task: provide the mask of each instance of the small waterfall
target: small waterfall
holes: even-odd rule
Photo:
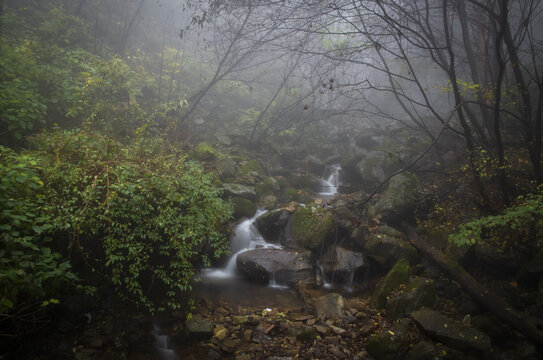
[[[154,345],[157,351],[160,355],[162,359],[167,360],[177,360],[178,358],[177,354],[176,354],[175,350],[169,348],[169,339],[168,335],[161,334],[160,329],[158,325],[154,324],[153,326],[152,333],[155,339]]]
[[[317,265],[319,268],[322,279],[322,287],[326,289],[331,289],[333,286],[332,282],[328,279],[324,270],[324,268],[321,262],[319,261],[317,261]]]
[[[321,180],[322,191],[318,195],[325,196],[334,196],[337,194],[337,190],[340,184],[339,179],[339,174],[342,167],[338,164],[334,164],[326,167],[324,176]]]
[[[245,251],[257,248],[281,248],[281,246],[267,243],[259,232],[254,223],[257,218],[267,212],[266,210],[259,209],[252,218],[244,220],[235,227],[230,242],[231,251],[233,255],[230,257],[225,267],[221,269],[207,269],[204,275],[209,278],[232,278],[236,276],[236,271],[237,267],[236,260],[239,254]]]
[[[286,285],[282,285],[276,282],[276,272],[271,272],[271,276],[269,282],[269,287],[281,289],[287,289],[290,288]]]

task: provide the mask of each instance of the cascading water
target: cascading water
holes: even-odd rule
[[[152,330],[152,334],[155,339],[155,347],[160,356],[164,360],[176,360],[179,358],[175,351],[175,350],[169,348],[169,339],[168,335],[161,334],[160,329],[158,325],[154,324]]]
[[[324,176],[321,180],[322,191],[318,194],[326,197],[331,197],[336,195],[338,188],[340,184],[339,179],[339,174],[342,167],[338,164],[334,164],[326,167]]]
[[[233,255],[230,257],[225,267],[221,269],[209,269],[205,274],[206,277],[211,278],[232,278],[236,276],[236,270],[237,266],[236,261],[238,255],[243,252],[251,249],[260,248],[275,248],[280,249],[280,246],[268,243],[264,239],[254,224],[253,224],[256,219],[267,212],[266,210],[259,209],[252,218],[244,220],[235,227],[230,243],[231,251]]]

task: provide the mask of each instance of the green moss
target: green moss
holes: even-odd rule
[[[254,215],[257,209],[255,204],[249,200],[244,198],[239,197],[235,197],[231,200],[234,206],[234,218],[238,219],[244,217],[250,218]]]
[[[381,333],[372,336],[368,341],[366,347],[369,353],[376,359],[391,360],[402,358],[401,353],[407,349],[410,341],[408,334],[410,327],[410,323],[407,321],[403,321],[389,330],[385,330]]]
[[[387,302],[387,299],[393,291],[399,288],[403,284],[408,283],[410,267],[407,259],[400,259],[392,268],[382,281],[380,285],[377,288],[372,298],[372,305],[378,308],[384,308]]]
[[[332,212],[317,205],[309,205],[311,206],[301,207],[296,210],[292,216],[291,230],[297,244],[303,247],[311,249],[319,249],[324,243],[332,238],[335,232],[335,222]]]
[[[210,160],[214,159],[216,157],[216,153],[215,151],[208,143],[202,142],[197,145],[194,149],[194,155],[197,159],[201,161]]]
[[[251,172],[255,172],[262,176],[266,176],[266,173],[262,166],[258,161],[254,160],[250,160],[245,162],[240,163],[237,169],[237,174],[242,177],[251,173]]]

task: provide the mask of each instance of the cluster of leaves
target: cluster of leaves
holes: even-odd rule
[[[84,49],[87,44],[85,24],[79,18],[65,14],[64,8],[51,6],[50,10],[45,12],[25,10],[17,11],[7,8],[2,20],[9,28],[6,40],[0,44],[0,131],[3,144],[14,145],[26,135],[34,133],[45,127],[58,126],[65,128],[80,126],[85,123],[94,130],[106,131],[115,136],[125,136],[144,122],[145,112],[139,108],[143,103],[149,111],[147,97],[142,88],[152,93],[156,87],[155,80],[141,67],[129,65],[126,61],[114,56],[107,60]],[[38,24],[36,28],[29,28],[27,24],[30,20]]]
[[[220,192],[214,184],[215,178],[195,163],[185,161],[184,156],[165,142],[155,139],[140,139],[127,145],[115,141],[108,137],[84,131],[43,134],[37,138],[38,151],[44,162],[44,171],[50,204],[55,204],[55,215],[71,235],[68,242],[82,257],[86,265],[104,274],[123,297],[144,306],[151,312],[169,309],[182,309],[184,296],[190,291],[198,267],[209,263],[211,257],[220,257],[228,251],[225,223],[231,215],[231,206],[220,199]]]
[[[68,261],[62,257],[60,253],[52,250],[53,234],[56,227],[52,214],[48,210],[46,204],[44,183],[40,175],[41,168],[36,159],[28,155],[19,155],[4,147],[0,146],[0,295],[0,313],[4,314],[31,303],[56,296],[59,286],[77,279]],[[46,300],[45,304],[55,301]]]
[[[539,238],[543,235],[543,191],[538,193],[517,197],[517,204],[508,208],[500,215],[487,216],[466,223],[460,226],[457,232],[449,236],[449,241],[458,246],[481,243],[486,243],[498,246],[510,246],[509,242],[515,240],[526,242]]]

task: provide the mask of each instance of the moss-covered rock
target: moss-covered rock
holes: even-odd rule
[[[397,262],[382,280],[376,289],[371,299],[371,303],[373,307],[379,308],[383,308],[386,306],[387,300],[391,293],[400,287],[400,285],[408,283],[409,278],[409,274],[410,268],[409,263],[406,259],[402,259]]]
[[[430,307],[434,305],[436,300],[436,291],[434,281],[426,278],[418,278],[411,280],[401,292],[395,296],[389,298],[386,304],[387,315],[394,319],[410,313],[423,307]]]
[[[300,203],[308,203],[312,201],[315,197],[315,193],[309,189],[296,189],[292,187],[288,187],[284,189],[281,197],[283,201],[288,202],[292,201]]]
[[[422,330],[425,333],[432,338],[454,348],[484,352],[489,351],[491,347],[491,341],[489,336],[482,332],[473,328],[466,326],[462,322],[451,319],[433,310],[423,308],[412,313],[411,316]]]
[[[383,181],[396,170],[398,170],[401,164],[398,160],[393,157],[389,156],[390,152],[373,150],[368,152],[356,163],[355,168],[361,182],[363,184],[370,190]]]
[[[278,194],[280,190],[280,186],[274,178],[265,178],[264,180],[256,184],[255,185],[256,197],[258,201],[261,201],[263,198],[271,195],[276,196],[276,194]]]
[[[333,214],[330,210],[324,208],[318,205],[313,204],[304,207],[300,207],[292,214],[291,229],[291,234],[296,244],[302,247],[314,250],[319,249],[327,242],[333,239],[335,232],[336,225]]]
[[[411,216],[416,205],[417,196],[417,189],[418,179],[413,173],[405,172],[392,178],[389,183],[387,188],[382,195],[377,203],[368,208],[368,214],[370,217],[379,216],[390,222],[394,222],[398,220],[402,221]]]
[[[225,198],[230,197],[239,197],[247,199],[251,201],[256,201],[256,195],[255,188],[251,186],[239,184],[229,183],[222,184],[223,190],[223,195]]]
[[[237,174],[239,176],[243,176],[241,177],[248,175],[253,172],[254,172],[263,177],[267,176],[266,175],[266,172],[262,166],[258,161],[254,160],[250,160],[248,161],[243,161],[238,165]]]
[[[407,259],[412,266],[417,263],[419,259],[417,250],[405,240],[405,236],[396,230],[387,226],[381,226],[377,232],[369,237],[364,247],[365,254],[384,268],[389,270],[399,259]]]
[[[318,178],[314,175],[306,173],[307,174],[297,173],[293,173],[288,176],[288,181],[291,187],[298,189],[310,189],[313,191],[319,191],[321,186]]]
[[[230,199],[234,206],[234,218],[239,219],[244,217],[249,218],[253,216],[256,212],[257,208],[255,204],[251,201],[247,199],[239,197],[235,197]]]
[[[236,174],[236,161],[228,157],[223,158],[215,161],[215,168],[219,177],[223,181],[232,181]]]
[[[194,149],[194,155],[198,160],[203,161],[211,160],[215,159],[216,155],[216,151],[207,143],[203,142],[200,142]]]
[[[375,359],[384,360],[394,360],[403,358],[401,354],[407,349],[410,343],[409,331],[410,331],[412,327],[410,321],[404,320],[393,327],[378,334],[372,336],[367,342],[366,347],[368,351]]]

